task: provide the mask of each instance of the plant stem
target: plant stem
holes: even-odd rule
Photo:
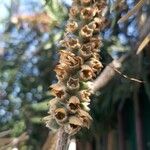
[[[69,146],[69,143],[70,139],[69,134],[66,133],[63,128],[61,128],[58,130],[57,137],[58,135],[57,140],[58,138],[56,146],[56,150],[67,150]]]

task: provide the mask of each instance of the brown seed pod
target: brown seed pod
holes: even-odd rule
[[[56,121],[53,117],[54,116],[49,115],[49,116],[43,118],[43,120],[46,124],[46,127],[50,128],[51,130],[56,131],[59,127],[59,126]]]
[[[69,68],[71,71],[76,71],[76,69],[79,69],[83,63],[83,61],[82,57],[78,56],[76,56],[71,59],[70,60],[69,64]],[[73,73],[74,72],[72,72],[72,73]]]
[[[56,76],[59,81],[63,81],[67,79],[69,75],[68,76],[69,73],[65,64],[60,64],[56,66],[54,70],[56,72]]]
[[[75,5],[71,7],[69,15],[70,18],[76,18],[79,14],[80,10],[78,6],[76,5]]]
[[[79,79],[77,78],[73,78],[71,76],[67,82],[67,88],[72,91],[77,90],[78,90],[80,86],[79,81]]]
[[[53,84],[49,87],[51,87],[51,94],[62,100],[66,98],[67,96],[67,92],[66,94],[65,87],[60,83],[55,83],[57,84]]]
[[[82,126],[83,124],[82,120],[80,120],[82,119],[77,116],[71,116],[69,119],[69,123],[72,124],[79,126]]]
[[[59,102],[60,101],[56,98],[54,98],[50,100],[49,103],[50,108],[48,113],[51,114],[53,114],[54,110],[56,109]]]
[[[67,43],[66,40],[61,40],[59,43],[60,47],[62,48],[66,48],[67,47]]]
[[[94,8],[96,12],[97,17],[98,16],[101,16],[102,14],[102,13],[106,7],[106,1],[100,1],[102,2],[97,2],[94,4]]]
[[[90,38],[90,43],[93,43],[93,52],[95,52],[95,50],[99,49],[102,45],[101,38],[98,36],[93,36],[95,37]],[[96,52],[97,52],[97,51],[96,50]]]
[[[61,50],[59,52],[60,57],[60,61],[58,61],[62,64],[63,62],[63,64],[68,63],[69,59],[68,56],[73,57],[75,56],[75,54],[69,51]]]
[[[71,116],[69,119],[69,123],[64,126],[64,128],[65,132],[69,134],[69,135],[73,135],[77,133],[81,128],[83,126],[83,122],[81,117],[80,119],[79,116]]]
[[[80,102],[78,98],[79,97],[73,96],[69,99],[69,100],[67,104],[67,108],[71,114],[72,113],[75,114],[80,106]]]
[[[80,91],[79,91],[78,95],[79,97],[82,102],[90,102],[90,98],[91,94],[88,90],[82,90]]]
[[[77,31],[78,27],[78,23],[75,21],[69,21],[66,27],[66,31],[69,32],[73,32],[73,33]]]
[[[83,27],[82,28],[80,32],[80,34],[83,38],[87,38],[85,39],[92,37],[93,33],[93,29],[89,28],[88,25],[86,25]]]
[[[83,58],[85,59],[83,60],[86,60],[92,56],[92,46],[89,44],[83,44],[81,48],[79,50],[79,55]]]
[[[81,69],[79,75],[80,73],[80,78],[85,81],[91,80],[93,78],[94,74],[94,73],[90,66],[86,65],[82,65]]]
[[[68,117],[67,114],[67,110],[66,112],[65,108],[57,108],[54,113],[55,118],[58,123],[62,123],[66,121]]]
[[[59,100],[56,98],[54,98],[50,100],[48,104],[50,105],[48,106],[52,106],[57,104]]]
[[[100,72],[103,67],[102,63],[98,60],[94,58],[91,58],[89,62],[86,63],[92,68],[93,72],[98,73]]]
[[[85,111],[80,109],[78,113],[81,119],[82,119],[83,125],[85,127],[89,128],[93,119],[92,118],[89,114],[89,113]]]
[[[99,60],[100,59],[100,55],[96,52],[93,52],[92,54],[92,58]]]
[[[94,18],[94,21],[92,23],[92,28],[94,32],[95,33],[99,33],[100,30],[102,30],[105,24],[104,18],[105,19],[104,17],[102,18],[103,17],[99,18],[98,17]]]
[[[80,15],[81,19],[89,21],[94,17],[96,13],[94,9],[90,7],[85,7],[87,8],[83,8],[81,11],[81,17]]]
[[[76,49],[80,48],[81,44],[80,46],[79,40],[74,38],[71,38],[67,40],[67,46],[72,50],[76,50]]]
[[[60,63],[59,66],[60,66],[64,69],[63,70],[67,71],[65,72],[69,74],[70,73],[72,73],[69,71],[75,71],[75,70],[80,68],[83,63],[83,59],[79,56],[75,56],[75,54],[72,54],[74,53],[67,51],[69,52],[67,52],[63,50],[61,50],[60,53],[60,58],[61,58],[59,62]],[[62,74],[61,76],[63,76]]]
[[[70,135],[73,135],[77,133],[81,128],[82,127],[74,124],[72,124],[68,123],[64,125],[64,131]]]

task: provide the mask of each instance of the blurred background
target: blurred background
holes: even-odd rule
[[[68,17],[68,12],[72,0],[0,0],[0,150],[49,150],[56,138],[45,126],[41,119],[47,115],[48,107],[47,103],[51,98],[49,91],[49,85],[57,81],[53,70],[58,61],[58,41],[62,39],[64,30]],[[108,14],[107,12],[108,25],[102,33],[103,41],[103,46],[100,53],[104,67],[108,65],[113,59],[118,58],[126,54],[132,55],[125,60],[120,71],[105,88],[99,91],[92,97],[91,112],[94,121],[90,130],[84,129],[76,136],[76,146],[78,150],[142,150],[150,150],[150,61],[150,2],[145,0],[145,4],[135,13],[123,23],[117,23],[117,21],[137,4],[138,0],[108,0]],[[132,78],[139,79],[142,83],[132,80]],[[141,51],[137,56],[136,53],[137,50]]]

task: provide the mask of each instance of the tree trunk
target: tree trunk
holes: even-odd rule
[[[137,149],[138,150],[144,150],[143,137],[142,124],[142,120],[140,112],[139,102],[138,93],[139,89],[137,86],[136,89],[135,89],[133,97],[134,105],[135,120],[136,134]]]
[[[113,130],[109,131],[108,136],[107,146],[107,150],[114,150],[114,145],[113,147],[114,142],[113,144],[114,140],[113,137],[114,139],[113,135],[113,131],[111,131]]]
[[[125,137],[124,125],[122,112],[120,109],[117,114],[118,120],[118,125],[119,139],[119,150],[126,150],[126,146]]]
[[[82,142],[78,140],[77,141],[77,150],[85,150],[83,149],[88,150],[93,150],[92,142],[84,142],[86,141]]]
[[[96,145],[95,150],[101,150],[100,137],[100,135],[95,135],[95,147]]]

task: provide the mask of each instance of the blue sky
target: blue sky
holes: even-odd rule
[[[9,8],[11,0],[0,0],[0,23],[1,21],[1,20],[5,19],[9,14],[7,9],[6,6],[8,6]],[[20,4],[22,4],[24,8],[24,4],[25,5],[29,4],[29,1],[32,2],[30,1],[35,2],[41,2],[41,4],[43,0],[19,0]],[[72,1],[73,0],[60,0],[63,1],[69,5],[71,5]]]
[[[63,1],[70,5],[71,5],[72,1],[73,0],[61,0]]]

